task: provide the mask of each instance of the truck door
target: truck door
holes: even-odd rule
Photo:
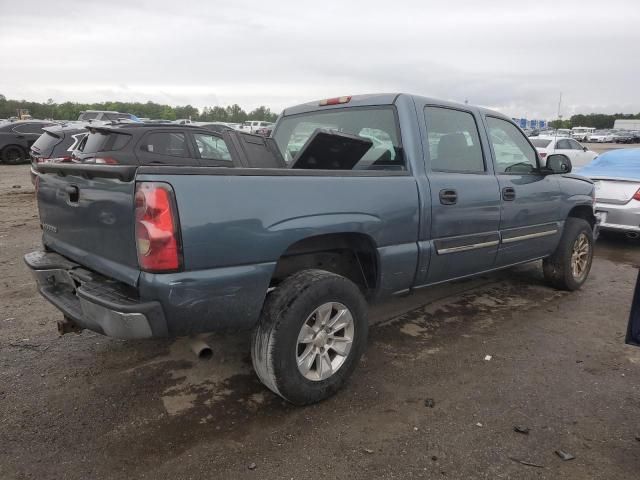
[[[425,284],[431,284],[488,270],[493,268],[499,243],[500,197],[498,185],[488,153],[488,145],[481,140],[478,126],[482,121],[473,111],[440,106],[425,105],[423,111],[427,132],[424,146],[427,173],[431,194],[431,258]]]
[[[495,168],[501,192],[502,202],[500,225],[501,244],[496,262],[496,266],[504,266],[538,258],[552,253],[556,246],[561,232],[560,213],[562,211],[559,185],[554,175],[542,175],[539,170],[539,162],[537,153],[524,134],[510,121],[492,116],[486,116],[487,130],[495,161]]]

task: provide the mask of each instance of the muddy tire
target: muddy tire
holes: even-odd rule
[[[322,270],[305,270],[290,276],[268,295],[263,308],[261,318],[252,335],[252,359],[254,368],[262,383],[275,393],[293,404],[302,405],[316,403],[333,395],[342,387],[352,373],[366,347],[368,330],[367,305],[364,296],[356,285],[347,278]]]
[[[559,244],[554,254],[543,261],[543,270],[545,279],[555,288],[563,290],[574,291],[580,288],[588,278],[593,258],[593,247],[594,243],[593,232],[589,223],[584,219],[569,217],[565,223],[564,231]]]
[[[17,146],[6,146],[2,151],[1,158],[3,163],[7,164],[14,165],[20,164],[25,162],[27,158],[26,154],[23,149]]]

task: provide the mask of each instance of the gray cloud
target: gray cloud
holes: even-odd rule
[[[478,1],[326,1],[314,3],[287,0],[222,2],[187,0],[179,2],[165,0],[92,2],[70,0],[9,2],[0,0],[3,19],[0,41],[0,92],[12,98],[65,101],[148,100],[201,107],[237,103],[249,108],[265,103],[278,111],[288,105],[328,96],[384,91],[401,91],[489,106],[514,116],[554,118],[559,92],[563,91],[563,114],[596,111],[640,112],[638,45],[640,41],[640,8],[636,0],[539,2],[523,4],[509,0]]]

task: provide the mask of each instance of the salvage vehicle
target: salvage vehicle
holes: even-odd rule
[[[16,164],[25,163],[29,157],[29,150],[34,143],[43,133],[43,128],[49,126],[56,124],[50,121],[36,120],[26,120],[0,124],[0,160],[6,164]]]
[[[571,174],[571,162],[565,155],[553,154],[542,163],[533,145],[511,119],[489,110],[404,94],[380,94],[333,98],[285,109],[270,138],[227,131],[221,134],[232,154],[233,167],[223,168],[200,162],[154,164],[152,157],[158,150],[142,126],[92,128],[86,142],[104,143],[112,151],[97,153],[75,164],[47,163],[36,165],[40,177],[37,194],[44,249],[25,255],[42,295],[64,313],[60,331],[87,329],[118,338],[176,337],[215,331],[253,329],[251,355],[257,376],[268,388],[293,404],[308,404],[330,397],[349,379],[365,349],[368,329],[367,302],[433,285],[541,259],[545,278],[556,288],[576,291],[590,275],[594,237],[594,186],[590,180]],[[182,141],[173,140],[172,158],[185,159],[183,151],[193,149],[192,134],[182,132]],[[242,167],[234,158],[243,151],[246,164]],[[241,148],[233,136],[247,135]],[[130,152],[121,157],[115,147]]]
[[[640,149],[635,148],[631,149],[620,149],[608,151],[583,168],[579,169],[579,174],[591,179],[595,185],[596,203],[595,207],[596,213],[600,220],[600,230],[605,231],[620,232],[632,239],[640,238]]]

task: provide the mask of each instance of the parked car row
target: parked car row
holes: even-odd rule
[[[640,143],[640,131],[608,130],[597,130],[586,135],[586,142],[593,143],[619,143],[623,144]]]

